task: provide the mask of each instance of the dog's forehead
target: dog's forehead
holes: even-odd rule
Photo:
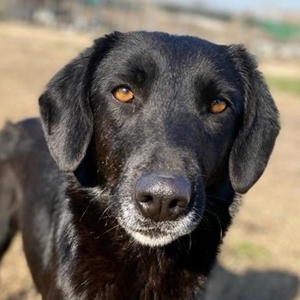
[[[164,71],[177,73],[184,77],[186,70],[190,74],[209,69],[217,70],[221,70],[225,68],[224,61],[226,61],[228,54],[225,46],[215,44],[197,37],[187,36],[172,35],[160,32],[129,32],[131,33],[119,34],[113,37],[114,43],[107,53],[104,60],[99,64],[110,72],[114,66],[116,70],[122,70],[125,66],[126,70],[143,68],[149,70],[156,68]],[[106,38],[110,39],[111,35]]]
[[[161,32],[134,32],[125,34],[123,40],[122,38],[123,45],[126,45],[129,41],[128,46],[137,46],[141,48],[145,51],[149,51],[153,52],[158,51],[165,52],[166,55],[174,54],[177,53],[189,55],[194,53],[196,55],[200,53],[208,53],[211,51],[219,51],[217,50],[223,47],[202,39],[191,36],[187,36],[173,35]]]
[[[197,60],[213,58],[217,54],[222,55],[224,47],[199,38],[190,36],[186,36],[172,35],[160,32],[132,32],[120,35],[115,45],[110,53],[111,55],[118,56],[118,60],[126,59],[130,59],[131,57],[144,56],[152,57],[156,59],[169,61],[170,60],[184,63],[191,60]]]

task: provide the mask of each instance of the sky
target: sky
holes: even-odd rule
[[[187,3],[196,4],[204,4],[211,8],[215,8],[218,10],[225,10],[236,13],[251,11],[259,14],[263,14],[268,15],[268,13],[275,13],[281,10],[294,12],[299,10],[299,20],[300,18],[300,0],[226,0],[168,0],[164,0],[164,2],[173,2],[183,4]]]

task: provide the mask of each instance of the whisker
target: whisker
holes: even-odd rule
[[[210,198],[222,201],[222,202],[231,203],[231,201],[228,201],[228,199],[212,195],[208,194],[207,193],[207,197]]]
[[[80,216],[80,221],[79,219],[80,223],[87,212],[92,203],[92,201],[89,201],[89,202],[81,217]]]
[[[108,212],[113,205],[113,203],[110,203],[102,213],[98,220],[100,221],[103,217],[105,213],[106,214]]]
[[[100,235],[96,237],[95,238],[95,239],[99,239],[108,233],[117,228],[121,226],[118,224],[116,225],[111,228],[110,228]]]
[[[158,264],[160,269],[162,268],[163,259],[164,255],[164,251],[163,250],[159,252],[158,252],[157,256],[158,260]]]
[[[189,253],[191,251],[192,245],[192,238],[191,233],[187,236],[189,236]]]
[[[217,214],[216,214],[213,212],[209,210],[206,210],[206,211],[215,217],[218,222],[220,230],[220,240],[221,242],[223,238],[223,234],[222,223],[220,219]]]

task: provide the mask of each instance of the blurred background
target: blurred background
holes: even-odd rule
[[[0,0],[0,122],[1,128],[6,120],[17,120],[38,114],[37,99],[47,82],[60,68],[81,51],[92,44],[93,39],[115,30],[124,31],[143,29],[165,31],[172,33],[195,35],[221,44],[242,43],[256,56],[260,69],[264,74],[281,113],[282,130],[268,167],[262,178],[244,198],[242,206],[225,238],[218,264],[212,273],[207,289],[206,299],[238,300],[281,300],[300,299],[299,287],[300,275],[300,159],[299,151],[300,147],[300,0],[248,0],[242,1],[202,0],[73,0]],[[0,266],[0,300],[36,300],[41,298],[35,292],[23,255],[21,240],[19,235],[14,241],[9,252],[5,256]]]

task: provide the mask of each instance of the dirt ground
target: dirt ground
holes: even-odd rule
[[[299,287],[300,275],[300,196],[300,98],[274,90],[273,93],[281,113],[282,123],[282,130],[267,170],[261,179],[244,199],[243,205],[225,239],[219,261],[208,287],[207,300],[223,299],[228,300],[279,300],[300,299]],[[37,115],[37,98],[52,75],[82,49],[91,44],[93,36],[33,27],[27,25],[0,22],[0,121],[1,127],[6,119],[17,120],[25,117]],[[36,300],[41,298],[35,292],[23,255],[21,242],[18,236],[0,264],[0,300]],[[262,62],[261,67],[266,74],[300,78],[300,64],[281,62]]]

